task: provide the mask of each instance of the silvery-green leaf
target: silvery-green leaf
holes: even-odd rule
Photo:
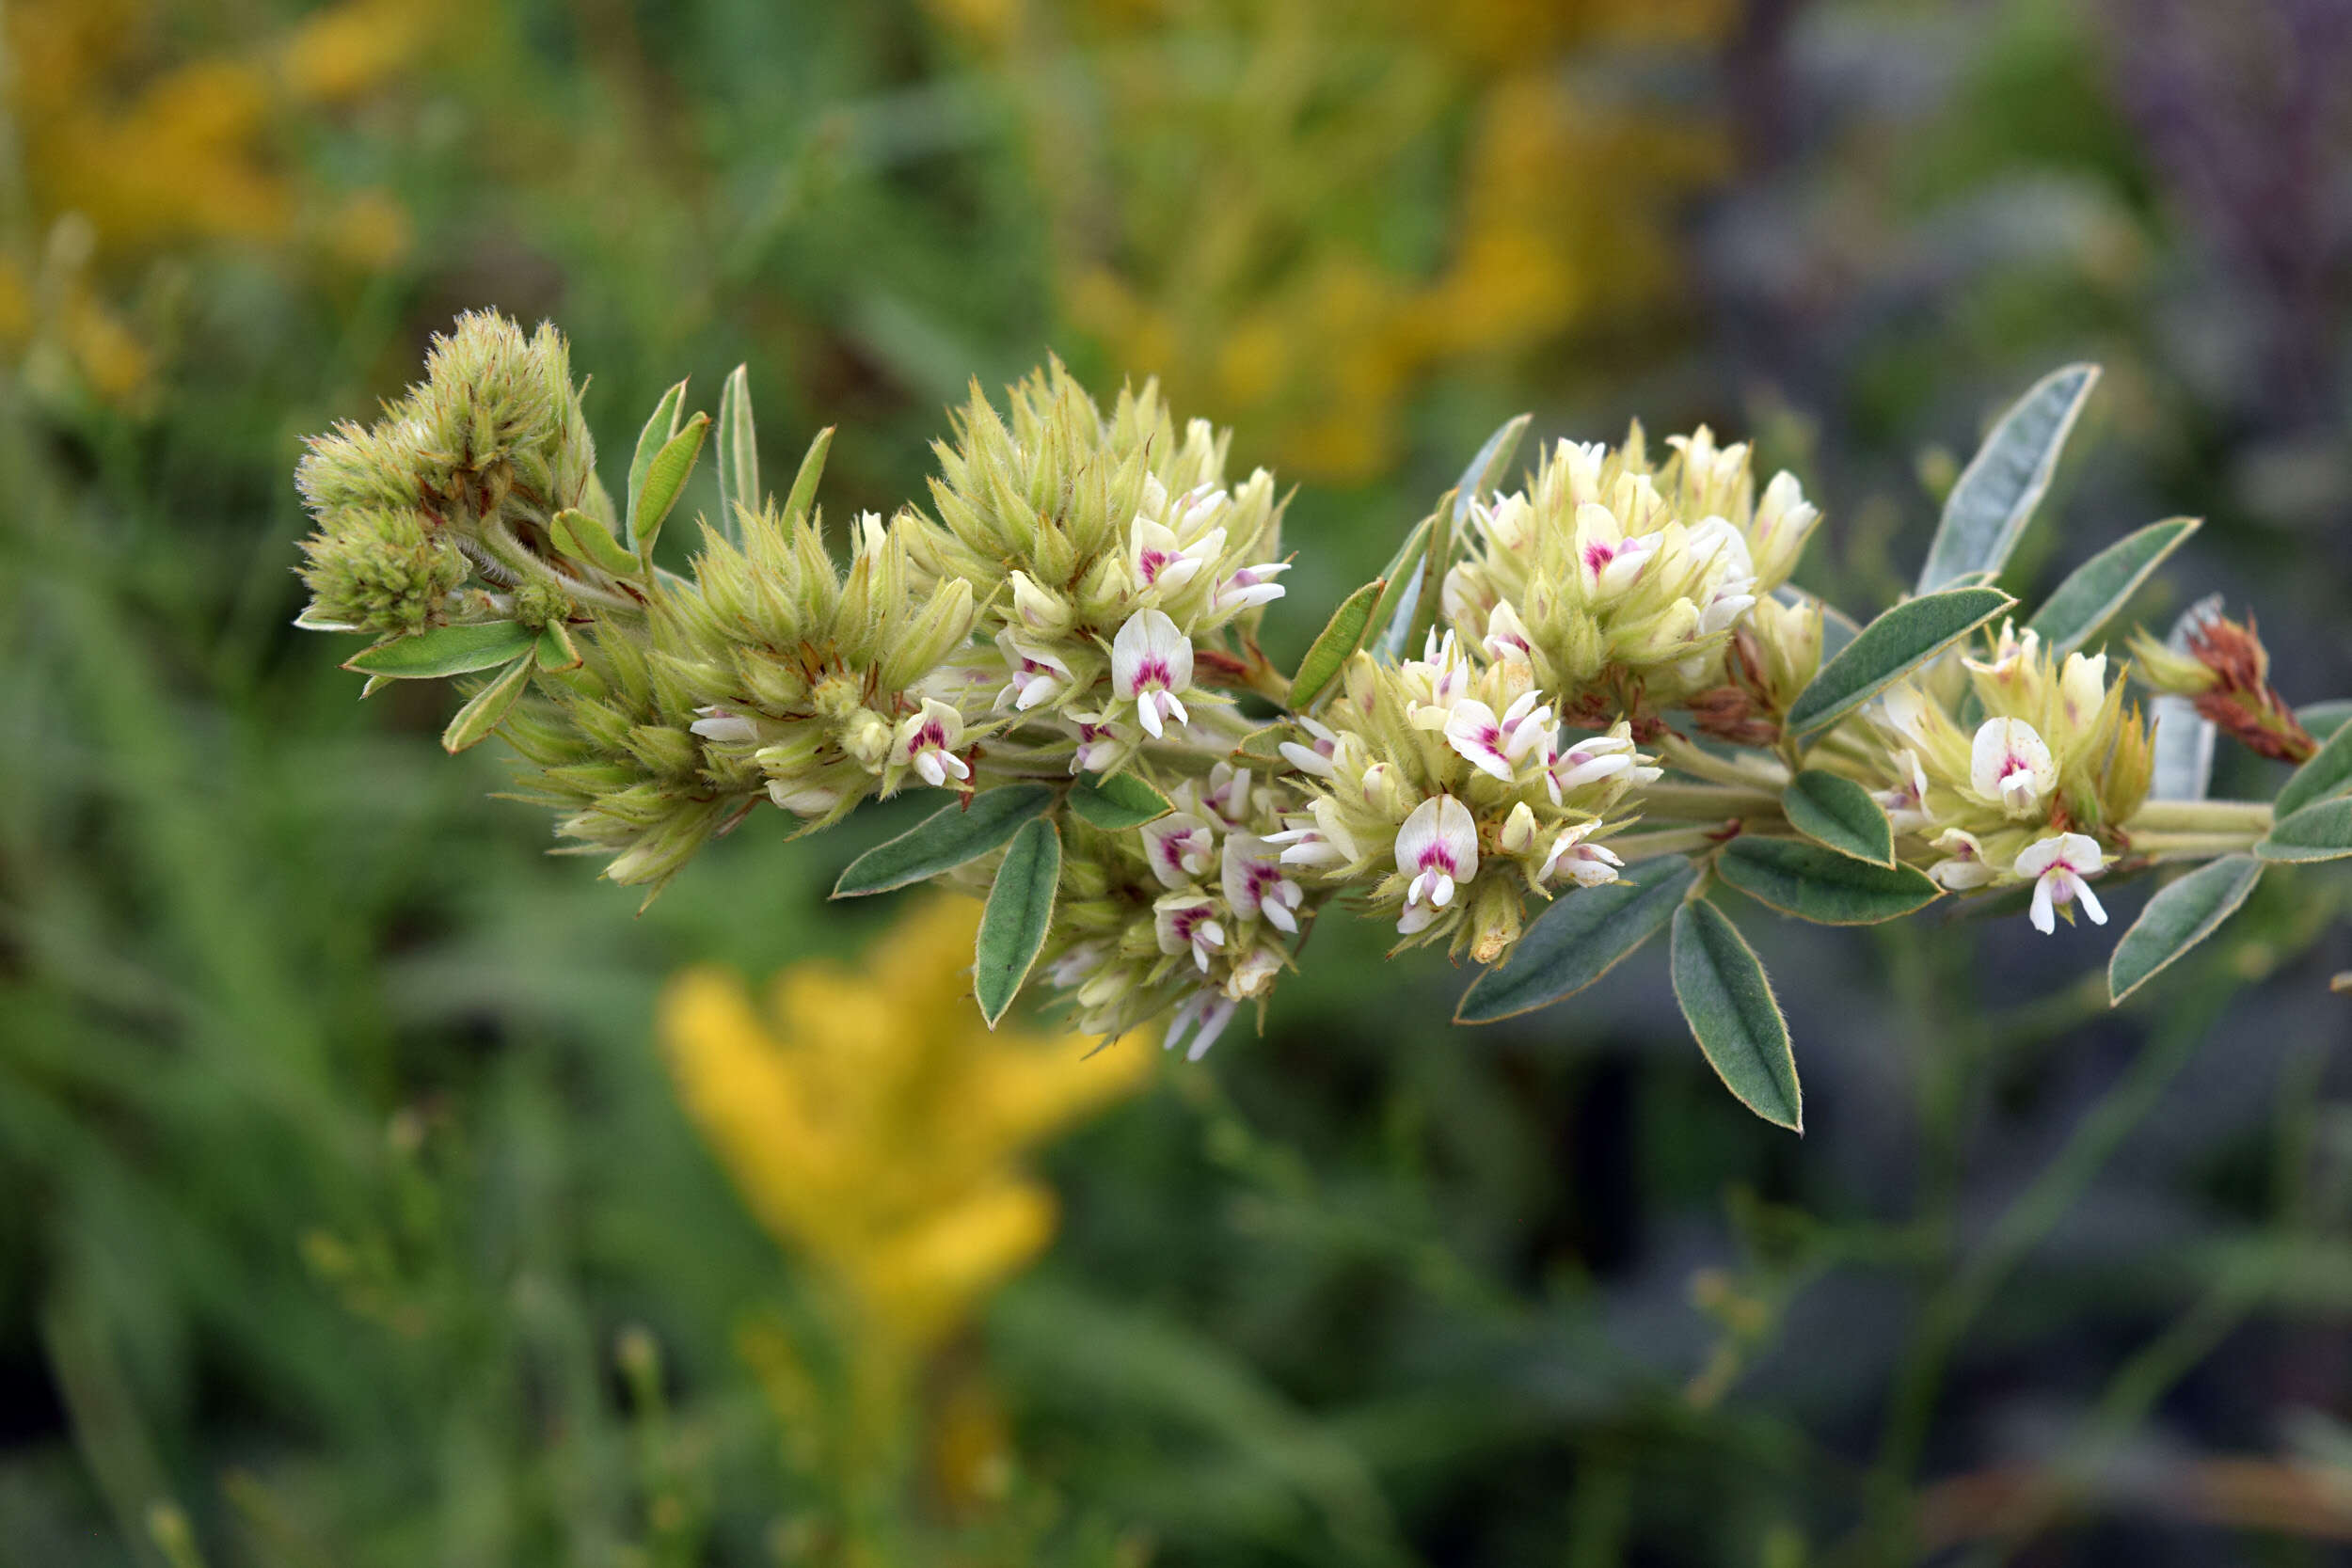
[[[445,750],[453,754],[469,749],[489,736],[512,709],[525,690],[536,662],[534,656],[518,657],[460,708],[443,733],[441,740]]]
[[[501,666],[535,646],[538,631],[512,621],[441,626],[364,650],[342,666],[347,670],[377,677],[414,679],[444,677]]]
[[[2323,742],[2330,738],[2352,719],[2352,699],[2335,699],[2307,705],[2296,711],[2296,718],[2314,738]]]
[[[2217,738],[2216,726],[2197,712],[2191,699],[2168,694],[2155,697],[2150,705],[2153,724],[2150,800],[2172,801],[2203,800],[2208,793]],[[2168,637],[2168,647],[2177,653],[2186,654],[2191,634],[2221,612],[2225,600],[2217,593],[2193,604],[2177,618]]]
[[[549,525],[550,541],[558,552],[573,560],[591,564],[612,576],[632,576],[639,570],[641,564],[635,554],[621,545],[605,524],[585,511],[565,508],[555,515]]]
[[[1887,814],[1866,787],[1850,778],[1817,769],[1801,770],[1782,794],[1782,808],[1791,826],[1810,839],[1839,853],[1883,868],[1895,864],[1893,832]]]
[[[1070,791],[1069,805],[1074,814],[1089,824],[1106,832],[1126,832],[1166,816],[1175,808],[1166,796],[1134,774],[1120,774],[1106,778],[1081,777]]]
[[[1376,578],[1355,591],[1338,608],[1302,658],[1291,682],[1289,702],[1292,709],[1302,712],[1311,707],[1360,645],[1374,610],[1387,585],[1383,579]]]
[[[1878,866],[1806,841],[1749,835],[1735,839],[1722,850],[1715,869],[1724,883],[1780,911],[1819,924],[1838,925],[1878,924],[1912,913],[1940,896],[1940,890],[1925,874],[1911,866]]]
[[[2061,449],[2100,372],[2095,365],[2076,363],[2045,376],[2003,415],[1953,486],[1916,587],[1922,594],[1969,581],[1989,581],[2001,571],[2051,481]]]
[[[748,383],[748,366],[739,364],[728,376],[723,386],[717,424],[718,480],[721,499],[719,528],[728,538],[740,541],[740,526],[737,508],[756,515],[760,508],[759,470],[755,423]]]
[[[710,425],[709,416],[698,412],[654,455],[630,519],[630,535],[642,559],[650,560],[663,523],[691,473]]]
[[[1825,664],[1791,705],[1787,722],[1791,732],[1801,734],[1830,724],[2010,607],[2014,601],[2007,594],[1987,586],[1949,589],[1899,604],[1872,621],[1852,641]]]
[[[993,1029],[1019,992],[1048,934],[1055,908],[1061,855],[1058,832],[1050,817],[1037,817],[1025,822],[1014,835],[990,891],[976,942],[975,993],[988,1025]]]
[[[2306,806],[2275,821],[2268,834],[2254,847],[2254,853],[2265,860],[2289,863],[2328,861],[2352,856],[2352,797],[2340,797]]]
[[[1435,512],[1413,529],[1377,578],[1386,584],[1370,615],[1370,645],[1375,657],[1385,663],[1393,663],[1401,657],[1417,608],[1432,537],[1441,515]]]
[[[534,652],[538,668],[545,673],[557,673],[579,668],[585,660],[567,626],[560,622],[549,622],[541,631]]]
[[[1463,996],[1454,1015],[1456,1022],[1477,1024],[1518,1015],[1564,999],[1590,986],[1663,927],[1698,880],[1698,866],[1686,857],[1669,854],[1628,865],[1618,882],[1563,892],[1541,912],[1501,963],[1482,974]]]
[[[2083,647],[2125,603],[2159,564],[2201,526],[2199,518],[2180,517],[2146,526],[2102,551],[2069,575],[2027,624],[2055,656],[2062,656]]]
[[[1705,1057],[1735,1097],[1756,1114],[1777,1126],[1803,1132],[1802,1094],[1786,1023],[1760,961],[1729,919],[1705,899],[1680,903],[1673,913],[1670,966],[1675,995]]]
[[[1495,430],[1466,467],[1454,492],[1451,509],[1440,508],[1440,521],[1433,533],[1413,611],[1399,651],[1390,657],[1410,657],[1423,646],[1440,613],[1442,586],[1459,545],[1467,534],[1471,509],[1489,490],[1498,488],[1533,417],[1523,413],[1508,420]]]
[[[826,426],[816,435],[806,451],[787,499],[783,515],[786,518],[797,520],[806,515],[814,501],[815,493],[825,465],[834,427]]]
[[[2132,927],[2122,938],[2107,966],[2111,1003],[2119,1003],[2216,930],[2243,904],[2264,871],[2264,862],[2251,855],[2233,855],[2211,862],[2172,881],[2153,896]]]
[[[2297,768],[2281,788],[2274,801],[2274,812],[2277,817],[2284,817],[2312,803],[2352,791],[2352,726],[2338,725],[2320,746],[2317,752]]]
[[[632,457],[628,482],[625,524],[633,530],[633,521],[639,513],[642,496],[654,461],[661,450],[678,432],[683,416],[683,400],[689,384],[684,379],[666,391],[644,427]],[[631,543],[643,550],[644,541],[632,531],[628,534]]]
[[[882,893],[929,879],[973,861],[1003,846],[1025,824],[1048,811],[1056,799],[1054,789],[1042,784],[1016,784],[987,790],[946,807],[905,832],[867,851],[845,869],[832,893],[835,898]]]

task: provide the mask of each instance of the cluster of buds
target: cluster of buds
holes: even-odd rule
[[[1524,656],[1496,657],[1468,651],[1450,630],[1430,633],[1423,657],[1388,666],[1360,652],[1347,665],[1343,692],[1323,720],[1299,719],[1303,738],[1280,744],[1308,797],[1279,834],[1282,859],[1325,887],[1359,887],[1366,902],[1415,944],[1445,939],[1484,964],[1498,960],[1520,934],[1525,896],[1613,881],[1623,861],[1602,842],[1621,824],[1609,816],[1629,793],[1658,778],[1660,770],[1637,752],[1625,721],[1598,733],[1565,730]]]
[[[1783,584],[1820,517],[1792,475],[1779,472],[1756,499],[1745,443],[1719,449],[1707,428],[1668,440],[1674,455],[1653,471],[1638,423],[1621,447],[1562,441],[1540,463],[1528,488],[1472,504],[1467,553],[1443,578],[1443,612],[1463,643],[1495,658],[1525,661],[1566,721],[1602,724],[1621,714],[1670,707],[1728,685],[1724,656],[1736,631],[1761,597]]]
[[[1227,436],[1200,420],[1179,426],[1149,385],[1103,411],[1057,363],[1011,388],[1003,413],[976,392],[939,452],[930,508],[856,518],[837,564],[813,503],[828,434],[819,436],[782,505],[760,491],[746,372],[730,378],[715,426],[671,391],[640,438],[621,509],[600,483],[561,338],[477,315],[435,347],[426,378],[370,430],[345,425],[314,442],[298,477],[318,521],[302,571],[314,594],[302,624],[376,637],[349,665],[375,679],[470,675],[478,687],[444,738],[453,750],[501,732],[525,759],[524,788],[615,881],[662,885],[706,842],[770,802],[805,831],[906,789],[941,800],[930,818],[843,873],[845,895],[931,877],[988,889],[972,984],[992,1025],[1035,970],[1051,978],[1085,1031],[1113,1036],[1160,1019],[1198,1056],[1289,967],[1320,908],[1337,898],[1507,976],[1497,1009],[1567,994],[1670,921],[1692,1028],[1753,1106],[1795,1126],[1795,1090],[1755,1050],[1784,1029],[1760,970],[1721,911],[1693,910],[1717,880],[1796,915],[1836,923],[1897,917],[1941,896],[2030,885],[2032,924],[2106,916],[2092,881],[2170,859],[2255,853],[2218,870],[2242,898],[2248,863],[2352,855],[2352,741],[2323,750],[2277,695],[2252,628],[2204,617],[2179,651],[2139,642],[2140,676],[2265,755],[2309,762],[2273,843],[2270,805],[2158,794],[2156,740],[2104,653],[2077,650],[2194,522],[2154,524],[2090,562],[2021,630],[1993,587],[2015,529],[1984,532],[1979,507],[1947,515],[1920,594],[1861,629],[1787,582],[1820,517],[1786,472],[1756,491],[1749,450],[1694,431],[1653,467],[1638,424],[1622,446],[1558,444],[1518,491],[1489,493],[1502,437],[1385,576],[1348,597],[1291,677],[1270,667],[1256,634],[1285,569],[1273,477],[1226,478]],[[653,546],[709,433],[718,438],[722,510],[683,575],[656,567]],[[2080,366],[2043,383],[1989,439],[1985,471],[2031,471],[2056,459],[2046,404],[2089,388]]]

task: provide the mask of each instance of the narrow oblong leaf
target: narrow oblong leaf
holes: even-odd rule
[[[1045,813],[1054,803],[1055,790],[1041,783],[1001,785],[946,807],[904,833],[872,848],[846,867],[832,893],[833,897],[857,896],[888,891],[944,873],[1001,847],[1023,825]]]
[[[678,433],[688,382],[683,379],[663,394],[644,427],[633,453],[628,480],[625,525],[632,530],[652,465],[664,445]],[[633,531],[629,535],[631,542],[643,546]]]
[[[718,478],[721,499],[721,529],[731,538],[740,536],[737,507],[756,515],[760,505],[759,473],[755,424],[749,388],[747,365],[738,365],[723,384],[717,424]]]
[[[2041,380],[2003,415],[1953,485],[1916,587],[1922,595],[1972,579],[1989,580],[2002,570],[2051,481],[2060,451],[2100,372],[2097,366],[2086,363],[2066,366]]]
[[[630,534],[642,558],[649,562],[661,528],[693,469],[710,425],[709,416],[698,412],[656,453],[630,518]]]
[[[452,755],[467,750],[491,735],[523,694],[536,663],[535,657],[519,657],[461,707],[443,733],[441,743]]]
[[[541,631],[535,646],[535,657],[538,668],[546,673],[558,673],[579,668],[585,660],[567,626],[560,622],[551,622]]]
[[[1627,866],[1618,882],[1565,892],[1541,912],[1501,964],[1484,972],[1463,996],[1454,1015],[1455,1022],[1478,1024],[1519,1015],[1562,1000],[1592,985],[1664,927],[1699,879],[1698,866],[1685,856],[1667,854]]]
[[[513,621],[442,626],[365,650],[343,664],[342,669],[376,677],[402,679],[437,678],[492,668],[505,663],[536,645],[538,632]]]
[[[2209,863],[2170,882],[2152,897],[2134,925],[2124,933],[2110,959],[2107,975],[2111,1004],[2117,1004],[2209,936],[2244,903],[2263,873],[2264,863],[2252,855],[2233,855]]]
[[[1873,620],[1837,655],[1828,660],[1791,705],[1787,723],[1792,732],[1804,733],[1836,721],[2014,604],[2010,595],[1987,586],[1946,590],[1901,603]]]
[[[2067,576],[2027,624],[2055,656],[2078,650],[2123,607],[2148,577],[2201,526],[2201,519],[2180,516],[2146,526],[2095,555]]]
[[[1402,639],[1395,638],[1393,626],[1387,640],[1389,657],[1408,657],[1423,646],[1439,615],[1443,579],[1450,570],[1455,548],[1469,523],[1470,509],[1487,490],[1497,487],[1533,418],[1525,413],[1514,417],[1493,431],[1464,469],[1449,499],[1440,503],[1408,618],[1404,619]]]
[[[2254,847],[2254,853],[2264,860],[2292,863],[2328,861],[2352,856],[2352,797],[2340,797],[2309,805],[2274,822],[2268,834]]]
[[[1375,608],[1386,587],[1386,579],[1375,578],[1343,600],[1303,657],[1290,685],[1290,705],[1294,710],[1304,710],[1313,705],[1361,643]]]
[[[2352,791],[2352,726],[2339,725],[2312,756],[2303,763],[2282,786],[2273,803],[2276,817],[2288,816],[2312,803]]]
[[[1705,1057],[1734,1096],[1763,1119],[1794,1132],[1803,1132],[1802,1096],[1786,1023],[1759,959],[1729,919],[1702,898],[1678,905],[1673,914],[1670,966],[1675,995]]]
[[[1803,840],[1741,836],[1724,847],[1715,866],[1721,880],[1779,911],[1820,925],[1874,925],[1912,913],[1938,898],[1941,889],[1922,872],[1911,866],[1877,866]]]
[[[784,516],[787,519],[797,519],[804,515],[812,504],[826,461],[835,427],[828,426],[821,429],[812,440],[798,470],[785,504]]]
[[[1892,826],[1884,810],[1866,787],[1851,779],[1817,769],[1801,770],[1783,793],[1781,804],[1790,825],[1806,837],[1836,852],[1877,866],[1893,867],[1895,860]]]
[[[549,523],[550,539],[558,552],[615,576],[634,575],[641,565],[637,556],[619,542],[602,521],[580,509],[565,509],[557,513]]]
[[[975,947],[975,994],[988,1025],[993,1029],[1019,992],[1046,938],[1054,912],[1061,857],[1058,832],[1050,817],[1036,817],[1025,823],[1013,836],[987,899]]]
[[[1382,662],[1393,662],[1399,656],[1418,604],[1422,577],[1433,534],[1440,516],[1435,512],[1415,527],[1377,577],[1387,585],[1370,613],[1370,647]]]
[[[2352,719],[2352,699],[2337,699],[2310,704],[2296,710],[2296,719],[2314,738],[2324,742],[2332,737]]]
[[[1131,773],[1102,779],[1083,778],[1070,789],[1069,804],[1073,813],[1088,824],[1107,832],[1121,832],[1143,826],[1173,812],[1173,803],[1157,789]]]

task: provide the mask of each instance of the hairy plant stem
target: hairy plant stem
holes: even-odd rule
[[[2274,818],[2269,802],[2228,800],[2199,800],[2195,801],[2148,801],[2122,825],[2137,844],[2150,834],[2169,832],[2201,834],[2244,834],[2249,843],[2267,832]]]

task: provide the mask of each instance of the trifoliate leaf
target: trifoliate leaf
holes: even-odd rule
[[[1921,595],[1971,581],[1988,582],[2000,573],[2048,487],[2062,448],[2100,372],[2096,365],[2077,364],[2062,368],[2041,380],[2004,414],[1954,484],[1916,587]]]
[[[1565,892],[1541,912],[1502,963],[1483,973],[1462,998],[1454,1016],[1457,1023],[1484,1023],[1525,1013],[1568,997],[1593,984],[1665,926],[1698,879],[1698,866],[1684,856],[1660,856],[1628,866],[1617,882]]]
[[[1670,966],[1676,998],[1707,1060],[1737,1099],[1764,1119],[1794,1132],[1803,1132],[1802,1097],[1787,1025],[1759,960],[1729,918],[1703,899],[1678,904],[1673,913]]]
[[[1166,796],[1132,773],[1099,779],[1083,777],[1070,790],[1069,804],[1073,813],[1090,825],[1106,832],[1122,832],[1136,829],[1168,815],[1175,808]]]
[[[683,416],[683,401],[689,382],[682,380],[665,392],[644,427],[632,457],[628,480],[626,521],[631,542],[642,550],[644,542],[634,531],[634,520],[639,514],[643,496],[654,461],[664,446],[678,433]]]
[[[1779,911],[1819,924],[1836,925],[1877,924],[1911,913],[1938,898],[1941,890],[1925,874],[1911,866],[1877,866],[1805,841],[1744,835],[1725,846],[1717,862],[1720,879]]]
[[[342,668],[375,677],[408,679],[439,678],[500,666],[535,646],[538,631],[515,622],[497,622],[439,627],[368,649],[347,661]]]
[[[2010,596],[1989,587],[1967,587],[1934,593],[1894,607],[1870,623],[1841,651],[1825,664],[1791,705],[1787,726],[1798,735],[1820,728],[1838,719],[2013,605]]]
[[[630,534],[642,558],[649,562],[663,523],[693,470],[710,424],[708,416],[698,412],[655,454],[630,518]]]
[[[834,897],[856,896],[883,892],[933,877],[973,861],[1003,846],[1023,825],[1045,813],[1053,804],[1056,791],[1042,784],[1013,784],[984,791],[947,806],[907,832],[862,854],[842,874],[832,893]]]
[[[2126,603],[2156,567],[2201,526],[2198,518],[2179,517],[2153,524],[2133,532],[2083,563],[2059,585],[2028,623],[2055,657],[2075,651],[2089,641]]]
[[[2312,756],[2303,763],[2282,786],[2273,803],[2276,817],[2288,816],[2312,803],[2352,791],[2352,726],[2339,725]]]
[[[615,576],[633,576],[642,565],[635,554],[620,544],[605,524],[588,513],[576,509],[565,509],[557,513],[549,524],[550,539],[558,552]]]
[[[462,707],[444,731],[441,740],[444,749],[453,754],[466,751],[492,734],[523,694],[536,663],[535,656],[519,657]]]
[[[1291,682],[1288,703],[1295,711],[1308,711],[1329,686],[1362,641],[1375,608],[1386,588],[1386,580],[1378,578],[1358,589],[1343,601],[1302,658]]]
[[[2319,862],[2352,856],[2352,797],[2341,797],[2303,807],[2292,815],[2275,820],[2268,835],[2254,846],[2254,853],[2264,860],[2280,862]]]
[[[2203,864],[2157,892],[2119,942],[2108,966],[2110,1003],[2119,1003],[2214,932],[2244,903],[2265,868],[2262,861],[2250,855],[2233,855]]]
[[[989,1027],[993,1028],[1019,992],[1046,938],[1054,912],[1061,856],[1058,832],[1052,819],[1039,816],[1025,823],[1014,835],[990,891],[976,942],[975,994]]]
[[[1877,866],[1891,867],[1895,863],[1892,828],[1886,813],[1867,788],[1853,780],[1816,768],[1800,771],[1781,796],[1782,808],[1791,826],[1810,839],[1839,853]]]

